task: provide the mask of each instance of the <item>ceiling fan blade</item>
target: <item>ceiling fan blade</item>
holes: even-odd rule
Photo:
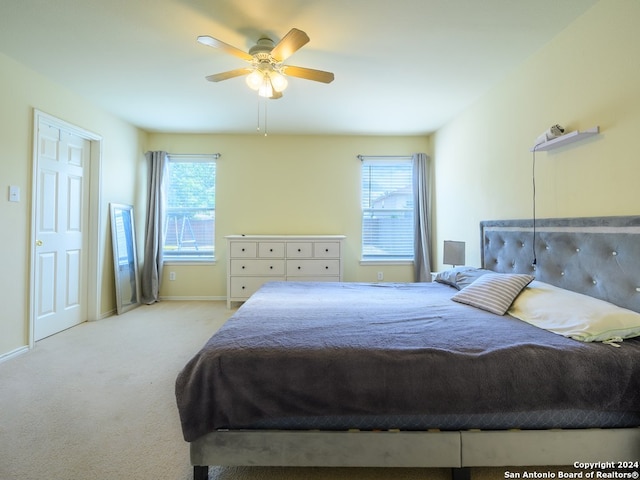
[[[278,62],[281,62],[293,54],[310,40],[306,33],[293,27],[270,52],[271,56]]]
[[[278,99],[283,97],[283,96],[282,92],[273,91],[273,93],[271,97],[268,98],[270,99]]]
[[[283,66],[283,73],[286,75],[315,81],[325,83],[331,83],[334,79],[334,74],[330,72],[294,66],[290,66],[286,65],[288,66]]]
[[[204,77],[209,81],[213,82],[217,82],[225,80],[250,73],[253,70],[250,68],[240,68],[233,70],[224,72],[207,76],[208,77]]]
[[[197,36],[197,41],[202,44],[215,48],[218,48],[230,54],[243,59],[247,61],[253,61],[253,56],[248,53],[219,40],[207,35]]]

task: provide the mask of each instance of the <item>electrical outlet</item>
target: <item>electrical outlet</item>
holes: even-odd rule
[[[176,273],[174,271],[170,271],[172,272],[169,272],[169,280],[171,281],[175,281],[176,279]]]
[[[384,275],[382,271],[378,271],[380,272],[377,272],[377,280],[382,281],[384,279]]]

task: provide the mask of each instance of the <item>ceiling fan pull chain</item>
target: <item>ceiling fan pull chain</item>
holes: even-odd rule
[[[258,97],[257,120],[257,131],[259,134],[260,130],[260,97]]]
[[[266,98],[264,98],[264,135],[265,137],[268,135],[267,124],[267,109],[268,99]]]

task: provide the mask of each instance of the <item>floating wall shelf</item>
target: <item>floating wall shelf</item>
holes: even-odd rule
[[[530,151],[546,151],[561,147],[587,138],[599,134],[599,126],[596,126],[590,129],[582,131],[574,131],[535,146],[530,149]]]

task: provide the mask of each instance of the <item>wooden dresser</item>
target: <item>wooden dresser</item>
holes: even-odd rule
[[[344,235],[230,235],[225,237],[227,241],[227,306],[230,309],[232,301],[245,301],[263,284],[269,281],[342,281],[343,269],[343,245]]]

